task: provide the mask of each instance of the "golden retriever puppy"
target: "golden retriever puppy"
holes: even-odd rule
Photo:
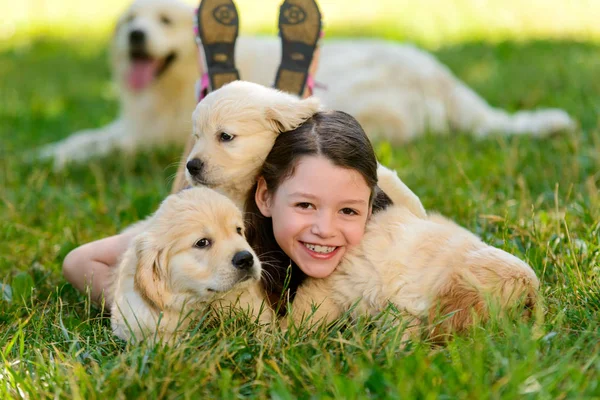
[[[381,187],[395,203],[386,210],[375,214],[369,220],[362,243],[348,253],[333,274],[325,279],[309,279],[299,287],[292,307],[292,319],[297,322],[309,317],[314,321],[331,321],[358,301],[356,312],[372,314],[382,311],[389,302],[417,324],[424,320],[432,321],[439,314],[443,319],[436,332],[449,333],[462,331],[472,323],[472,312],[482,319],[487,317],[489,310],[487,301],[491,299],[502,311],[523,305],[533,305],[540,282],[529,265],[504,251],[487,245],[470,232],[440,216],[426,214],[419,200],[393,172],[380,167]],[[197,107],[193,116],[195,143],[187,162],[187,180],[194,185],[207,185],[230,197],[241,207],[256,180],[262,165],[279,133],[295,128],[319,109],[318,101],[313,98],[302,100],[275,90],[242,81],[231,83],[210,94]],[[312,305],[320,306],[315,314],[311,314]]]
[[[242,209],[248,193],[254,184],[264,161],[279,133],[294,129],[321,108],[320,100],[315,97],[304,99],[250,82],[235,81],[210,94],[198,104],[192,116],[194,143],[187,160],[186,181],[193,185],[205,185],[221,192],[231,199]],[[419,199],[398,177],[396,173],[380,165],[378,171],[380,178],[380,186],[395,203],[403,204],[418,216],[426,216],[425,211]]]
[[[262,310],[262,295],[258,286],[261,273],[261,267],[257,257],[244,237],[242,215],[235,205],[227,198],[207,188],[192,188],[166,198],[154,215],[137,228],[143,230],[134,239],[116,270],[112,291],[111,324],[115,335],[125,340],[139,341],[156,337],[167,341],[175,334],[185,330],[189,322],[189,313],[215,302],[220,306],[238,306],[246,309],[263,322],[269,322],[271,318],[270,310]]]
[[[575,128],[575,123],[565,111],[557,109],[519,111],[514,114],[493,107],[460,80],[430,53],[410,45],[380,40],[325,40],[321,47],[319,67],[315,79],[324,84],[325,89],[317,87],[314,91],[328,108],[344,111],[356,117],[370,137],[401,143],[427,133],[468,132],[480,137],[495,133],[544,135]],[[116,120],[105,127],[77,132],[62,141],[42,147],[41,154],[43,158],[54,158],[55,167],[59,168],[71,161],[82,161],[117,150],[130,152],[144,147],[164,145],[169,142],[184,144],[189,134],[189,116],[197,103],[194,88],[200,72],[193,32],[193,6],[177,0],[136,0],[119,19],[111,47],[111,63],[114,81],[119,90],[120,114]],[[273,83],[281,56],[281,45],[277,37],[241,37],[237,41],[235,57],[242,79],[269,86]]]
[[[427,327],[430,338],[442,340],[448,335],[467,330],[475,317],[484,320],[488,318],[490,309],[503,313],[512,311],[528,313],[536,301],[539,281],[531,267],[513,255],[484,243],[472,233],[439,215],[419,218],[400,205],[375,214],[369,220],[364,238],[360,245],[349,251],[332,275],[323,279],[310,279],[300,286],[292,305],[291,319],[297,324],[308,319],[310,324],[330,322],[352,308],[353,315],[376,315],[391,304],[397,309],[409,327],[404,338],[423,333],[420,328]]]

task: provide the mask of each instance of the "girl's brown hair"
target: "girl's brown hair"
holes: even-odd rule
[[[265,180],[268,192],[272,197],[282,182],[293,175],[297,161],[303,156],[321,156],[331,161],[334,165],[355,170],[360,173],[371,190],[370,202],[374,213],[388,206],[392,202],[377,186],[377,161],[372,145],[359,123],[349,114],[339,111],[317,112],[297,128],[279,135],[265,161],[260,174]],[[303,273],[280,248],[275,240],[271,218],[263,217],[255,202],[256,183],[246,201],[246,236],[263,264],[263,284],[272,304],[281,312],[285,312],[285,304],[279,300],[292,300],[298,286],[306,277]],[[286,297],[282,298],[285,288],[290,289]]]

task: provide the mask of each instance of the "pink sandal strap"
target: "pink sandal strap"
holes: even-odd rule
[[[208,73],[203,73],[200,80],[196,81],[196,97],[198,102],[200,102],[208,94],[209,86],[209,77]]]
[[[313,76],[311,75],[307,75],[306,85],[308,89],[310,97],[314,94],[314,90],[315,88],[325,90],[329,89],[327,88],[329,87],[325,84],[315,81]]]
[[[329,88],[325,84],[315,81],[313,76],[310,74],[307,76],[306,85],[308,89],[310,97],[314,94],[314,88],[316,88],[326,90]],[[325,31],[321,30],[319,34],[319,39],[321,39],[325,37]]]

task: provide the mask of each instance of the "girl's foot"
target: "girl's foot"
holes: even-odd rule
[[[239,28],[239,20],[236,7],[232,0],[201,0],[197,13],[197,37],[200,41],[204,57],[204,74],[201,81],[201,91],[206,92],[216,90],[225,84],[239,79],[239,73],[235,66],[234,50]],[[207,93],[201,93],[202,97]]]
[[[322,26],[320,9],[314,0],[285,0],[280,8],[279,23],[279,33],[282,44],[282,60],[276,75],[275,87],[280,90],[299,95],[304,97],[307,82],[313,78],[309,74],[314,55],[321,33]]]

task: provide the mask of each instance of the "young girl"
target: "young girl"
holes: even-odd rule
[[[323,278],[331,274],[349,248],[358,244],[364,235],[366,223],[372,212],[377,212],[391,203],[388,197],[377,188],[377,161],[372,145],[358,122],[348,114],[338,111],[317,113],[295,130],[280,134],[264,163],[260,178],[246,201],[247,238],[263,263],[265,289],[271,303],[282,315],[285,311],[285,302],[293,300],[296,289],[306,277]]]

